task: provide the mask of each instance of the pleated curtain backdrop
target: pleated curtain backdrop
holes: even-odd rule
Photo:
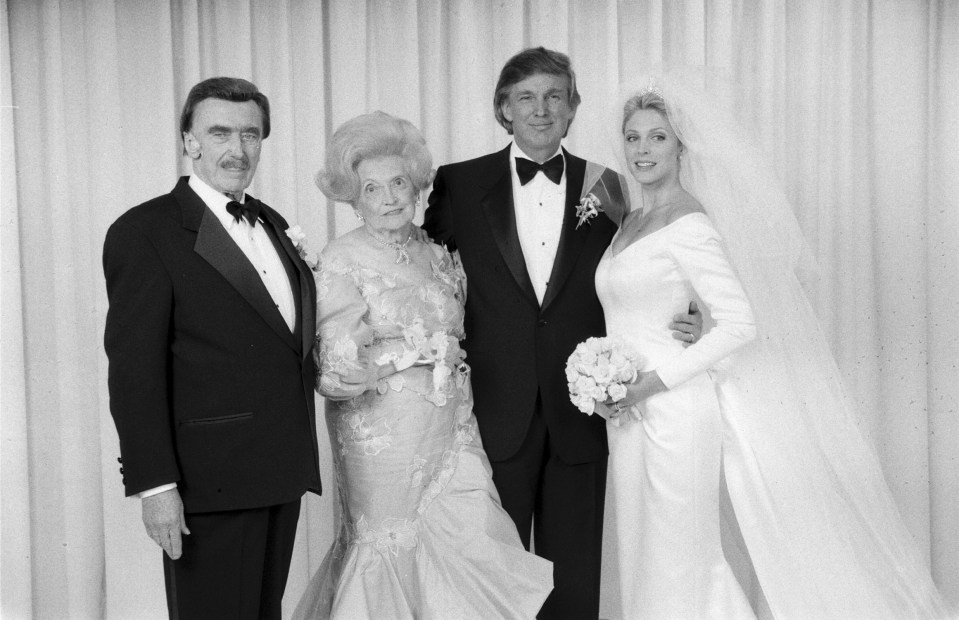
[[[820,264],[820,279],[809,289],[817,308],[908,527],[926,553],[938,585],[955,606],[959,601],[959,320],[959,4],[954,0],[334,0],[0,0],[2,75],[0,198],[2,202],[2,540],[2,617],[7,618],[158,618],[166,616],[159,549],[142,532],[139,500],[122,498],[116,432],[110,418],[102,337],[107,304],[100,260],[105,230],[127,208],[172,189],[178,175],[190,173],[176,132],[179,109],[191,85],[209,76],[232,75],[253,80],[271,99],[273,126],[251,191],[303,227],[314,250],[357,224],[349,208],[328,203],[312,182],[332,130],[355,114],[380,109],[407,118],[424,131],[437,165],[501,149],[509,139],[493,118],[490,100],[499,69],[512,53],[539,44],[569,53],[584,98],[567,142],[573,153],[604,156],[617,86],[649,65],[701,65],[724,70],[738,85],[743,114],[773,158]],[[333,493],[305,501],[284,608],[290,613],[333,538]],[[320,414],[322,468],[329,491],[333,486],[329,448]]]

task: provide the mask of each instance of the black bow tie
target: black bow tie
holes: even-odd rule
[[[564,162],[562,154],[558,154],[551,159],[541,164],[535,162],[528,159],[516,157],[516,169],[522,186],[525,185],[535,176],[538,171],[542,171],[550,181],[558,185],[561,180],[564,168]]]
[[[241,217],[245,217],[251,226],[255,226],[257,220],[259,216],[262,206],[259,200],[253,198],[249,198],[242,204],[233,200],[229,201],[226,206],[227,211],[234,217],[235,221],[239,222]]]

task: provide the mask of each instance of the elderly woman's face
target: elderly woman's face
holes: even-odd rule
[[[404,159],[396,155],[362,160],[356,168],[360,179],[360,191],[355,208],[364,219],[366,224],[376,231],[387,232],[405,228],[412,220],[415,214],[416,190],[410,178]]]

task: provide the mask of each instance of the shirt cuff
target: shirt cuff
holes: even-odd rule
[[[163,485],[142,492],[137,495],[140,499],[144,499],[157,494],[173,489],[177,488],[177,483],[170,483]]]

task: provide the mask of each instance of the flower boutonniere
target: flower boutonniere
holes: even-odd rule
[[[317,272],[319,269],[319,260],[315,255],[311,255],[306,248],[306,235],[298,224],[286,229],[285,233],[291,240],[301,259],[309,266],[312,271]]]
[[[576,230],[584,223],[589,224],[591,219],[595,217],[603,211],[601,201],[592,193],[588,193],[580,202],[576,207],[576,215],[578,219]]]

